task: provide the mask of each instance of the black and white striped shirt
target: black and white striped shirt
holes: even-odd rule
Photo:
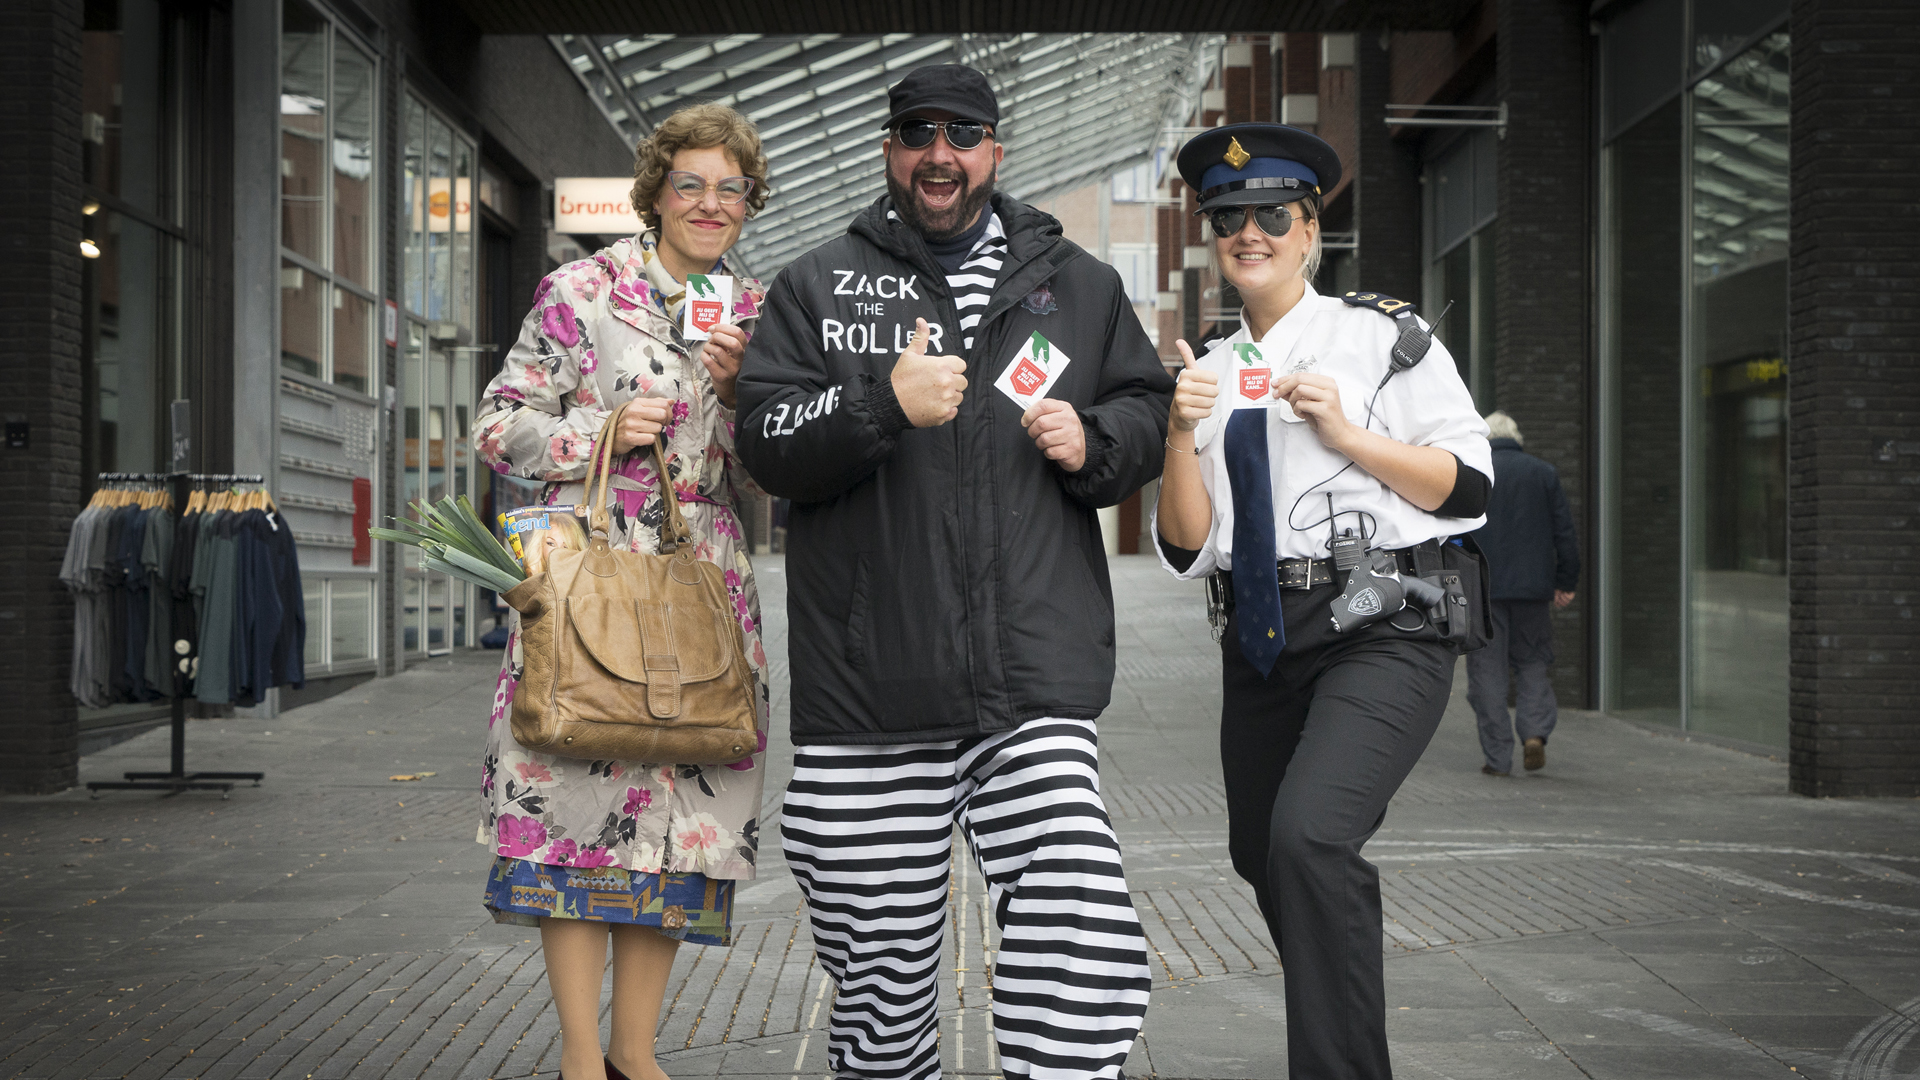
[[[958,315],[963,347],[970,351],[974,342],[974,331],[986,309],[1008,250],[1006,233],[997,215],[988,210],[988,227],[957,271],[948,274],[946,278]]]
[[[989,208],[986,212],[987,226],[958,269],[946,275],[946,280],[958,314],[962,348],[970,351],[974,340],[973,331],[984,313],[1008,251],[1007,235],[999,218]],[[888,218],[900,221],[898,213],[889,209]]]

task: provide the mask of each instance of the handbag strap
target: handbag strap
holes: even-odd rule
[[[591,529],[595,538],[603,542],[610,536],[610,517],[607,507],[607,493],[612,462],[614,439],[622,417],[635,399],[630,399],[612,410],[603,425],[595,445],[593,470],[589,477],[588,499],[591,510]],[[660,551],[673,552],[690,541],[690,534],[668,473],[662,448],[664,432],[650,444],[658,485],[667,512],[660,528]]]

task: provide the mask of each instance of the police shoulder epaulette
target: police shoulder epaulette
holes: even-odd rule
[[[1401,318],[1411,316],[1416,305],[1411,302],[1398,299],[1381,293],[1368,291],[1349,291],[1340,298],[1350,306],[1370,308],[1390,317]]]
[[[1389,351],[1389,367],[1386,378],[1381,379],[1381,387],[1396,372],[1408,370],[1418,365],[1430,348],[1432,339],[1431,331],[1414,318],[1415,304],[1376,292],[1349,291],[1340,298],[1349,306],[1370,308],[1394,319],[1400,328],[1399,336]]]

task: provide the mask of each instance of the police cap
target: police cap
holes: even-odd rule
[[[1271,205],[1294,201],[1310,194],[1323,196],[1337,185],[1343,171],[1337,154],[1329,144],[1310,132],[1275,123],[1242,123],[1208,129],[1188,140],[1177,155],[1177,166],[1184,181],[1197,192],[1200,210],[1237,205]]]

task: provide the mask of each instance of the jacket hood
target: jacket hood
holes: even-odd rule
[[[893,204],[891,196],[883,193],[849,224],[849,233],[867,240],[889,254],[933,272],[938,270],[922,236],[901,220],[889,219]],[[1063,228],[1053,216],[996,191],[990,198],[989,206],[1001,219],[1007,234],[1010,255],[1017,262],[1025,262],[1045,252],[1063,239]]]

